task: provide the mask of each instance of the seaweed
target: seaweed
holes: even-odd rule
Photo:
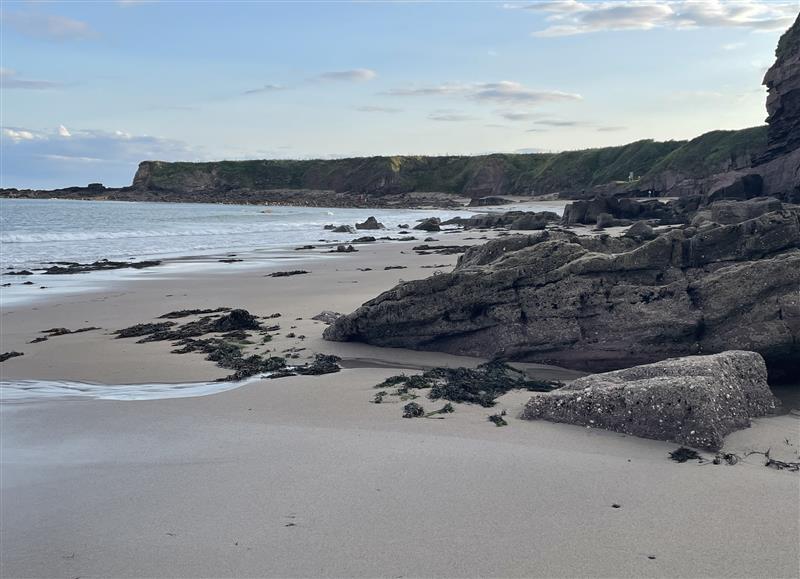
[[[488,415],[487,420],[493,423],[498,427],[507,426],[508,424],[501,414]]]
[[[682,446],[677,449],[669,453],[672,460],[679,463],[684,463],[690,460],[695,460],[702,461],[701,455],[696,451],[692,449]]]
[[[425,412],[423,407],[419,404],[415,402],[410,402],[403,407],[403,418],[415,418],[424,416]]]

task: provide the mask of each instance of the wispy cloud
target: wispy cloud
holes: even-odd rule
[[[365,105],[367,106],[361,106],[355,107],[355,111],[370,113],[398,113],[403,111],[399,108],[380,106]]]
[[[3,12],[0,16],[3,24],[7,24],[18,33],[36,38],[59,42],[88,40],[98,38],[99,34],[86,22],[59,15],[49,14],[38,12]]]
[[[428,115],[428,119],[435,121],[448,122],[460,122],[476,120],[476,117],[458,111],[448,110],[440,110],[432,112]]]
[[[61,88],[62,84],[54,81],[29,79],[19,77],[15,70],[7,68],[0,68],[0,88],[7,89],[45,90]]]
[[[548,27],[534,32],[534,36],[547,37],[563,36],[605,31],[638,30],[649,30],[659,28],[684,29],[702,27],[721,27],[768,31],[782,30],[790,26],[797,15],[798,5],[796,1],[777,0],[741,0],[733,1],[711,0],[676,0],[672,1],[634,0],[602,1],[555,0],[525,4],[515,4],[506,6],[547,13]]]
[[[544,102],[583,100],[580,95],[558,91],[529,89],[516,82],[508,81],[503,81],[495,83],[484,83],[477,86],[475,92],[468,96],[479,101],[487,101],[514,104],[536,104]]]
[[[401,97],[438,96],[458,96],[480,102],[510,105],[534,105],[549,102],[583,100],[580,95],[561,91],[530,89],[517,82],[509,81],[502,81],[498,82],[489,82],[465,84],[458,84],[446,83],[432,86],[416,87],[403,87],[392,89],[383,93],[384,95]]]
[[[591,129],[602,132],[612,132],[625,130],[628,128],[624,126],[603,125],[592,121],[576,119],[543,118],[535,121],[534,126],[526,132],[544,132],[553,129],[569,129],[574,128]]]
[[[372,80],[377,77],[377,73],[373,70],[364,68],[355,69],[324,72],[314,77],[315,80],[324,81],[351,82],[360,82]]]
[[[504,110],[500,111],[495,111],[498,115],[508,120],[513,121],[528,121],[532,120],[541,116],[541,114],[522,111]]]
[[[248,95],[270,93],[285,90],[288,88],[282,85],[272,84],[267,84],[260,87],[243,91],[241,94]]]

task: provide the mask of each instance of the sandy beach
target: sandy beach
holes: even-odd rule
[[[2,379],[70,380],[110,384],[212,380],[228,374],[198,354],[172,355],[168,343],[112,339],[111,331],[181,308],[243,307],[261,316],[280,312],[281,335],[257,351],[303,348],[301,362],[318,352],[341,355],[344,370],[335,374],[264,380],[212,396],[148,401],[57,399],[2,404],[2,576],[7,577],[65,577],[422,576],[793,577],[798,575],[798,476],[765,468],[761,456],[752,455],[735,466],[671,462],[667,454],[677,446],[579,427],[516,419],[529,393],[513,391],[500,399],[497,409],[507,409],[509,427],[497,428],[487,421],[488,409],[462,403],[444,420],[404,420],[399,403],[370,404],[375,385],[390,375],[439,365],[474,366],[482,360],[321,340],[324,324],[309,319],[324,309],[347,313],[399,280],[430,276],[436,265],[447,271],[458,256],[417,255],[409,241],[359,245],[359,252],[340,256],[309,250],[308,260],[285,267],[232,264],[193,273],[156,267],[104,291],[75,295],[3,310],[3,351],[18,350],[26,355],[3,362]],[[785,414],[754,420],[753,427],[728,436],[725,450],[738,453],[769,448],[791,456],[798,446],[798,417]],[[28,345],[45,328],[96,326],[102,330],[58,337]],[[569,380],[578,372],[523,364],[533,376]],[[442,243],[474,243],[481,234],[437,235]],[[265,277],[269,272],[298,266],[312,273],[282,278]],[[285,337],[290,331],[307,339]]]

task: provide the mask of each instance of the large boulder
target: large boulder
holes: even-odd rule
[[[552,364],[589,371],[604,371],[680,356],[742,348],[762,353],[775,378],[800,375],[800,220],[795,212],[783,210],[737,224],[668,231],[643,244],[631,238],[581,237],[561,231],[504,237],[467,250],[452,272],[403,283],[364,304],[354,312],[340,318],[325,331],[326,340],[361,341],[377,345],[442,351],[454,354],[513,359]]]
[[[675,442],[689,446],[714,450],[721,449],[726,434],[750,426],[750,419],[775,412],[779,404],[767,385],[767,370],[763,359],[758,353],[743,351],[728,351],[714,355],[683,357],[607,373],[595,374],[580,378],[556,391],[534,395],[523,409],[522,418],[546,420],[605,429],[647,438]]]

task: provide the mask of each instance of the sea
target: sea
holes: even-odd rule
[[[346,242],[360,235],[374,235],[375,231],[362,231],[355,235],[335,233],[322,228],[327,224],[356,224],[373,215],[387,227],[378,236],[399,237],[401,223],[414,226],[419,219],[434,216],[444,219],[475,214],[472,210],[355,209],[248,205],[57,200],[0,199],[0,269],[5,272],[42,268],[59,261],[87,263],[102,259],[120,261],[167,260],[172,270],[223,267],[217,260],[235,254],[251,264],[290,258],[300,260],[304,256],[292,251],[293,247],[318,243]],[[1,276],[4,287],[0,288],[0,308],[50,298],[61,294],[100,289],[110,281],[137,277],[148,270],[123,269],[70,275]],[[563,211],[564,202],[552,201],[520,204],[513,209]],[[487,210],[510,210],[507,206]]]

